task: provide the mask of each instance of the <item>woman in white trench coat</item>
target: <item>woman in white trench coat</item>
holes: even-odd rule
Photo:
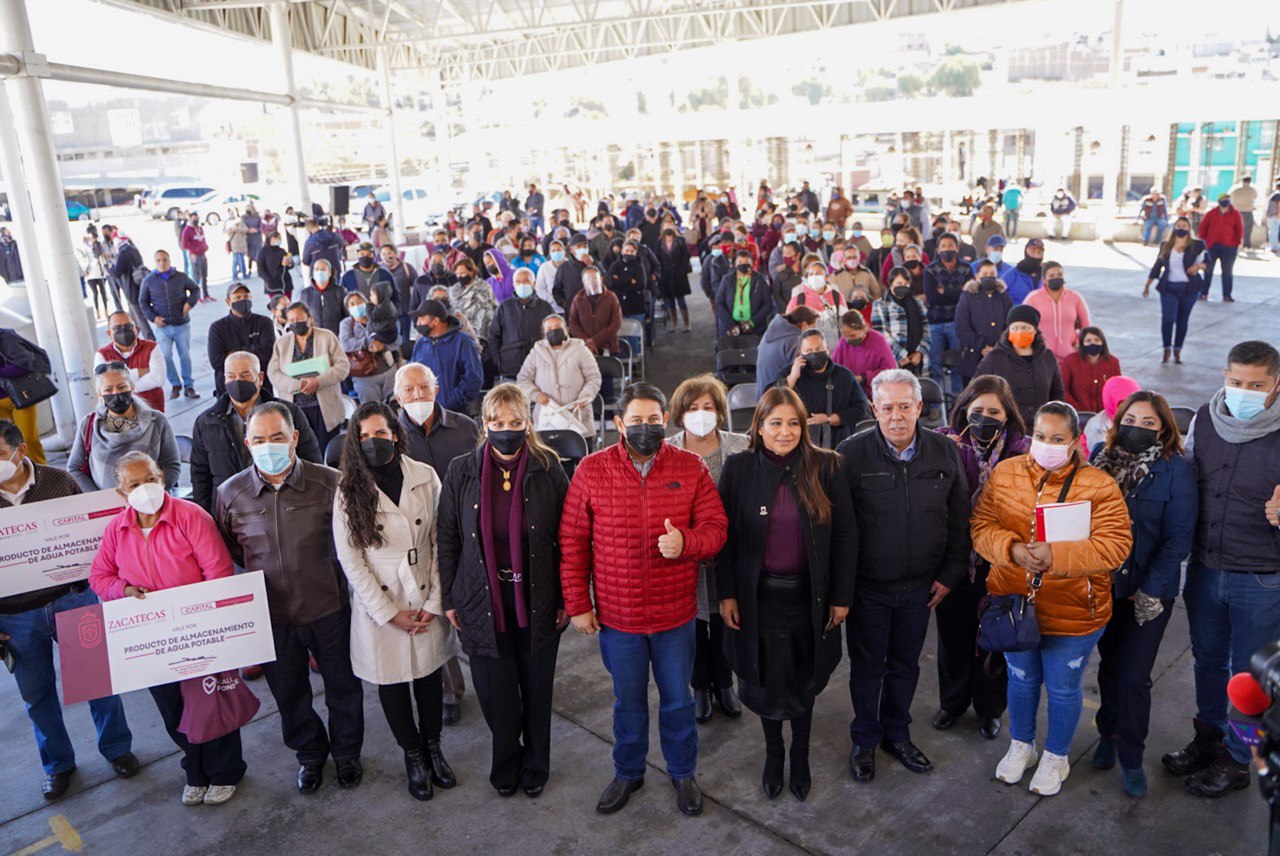
[[[333,517],[333,531],[337,552],[352,591],[351,661],[356,676],[378,686],[379,698],[390,727],[404,754],[410,794],[421,801],[432,798],[434,786],[451,789],[457,782],[439,747],[442,727],[442,666],[459,651],[457,639],[443,612],[436,551],[436,517],[441,483],[432,468],[409,458],[401,424],[390,409],[377,401],[361,405],[351,419],[342,452],[341,473]]]

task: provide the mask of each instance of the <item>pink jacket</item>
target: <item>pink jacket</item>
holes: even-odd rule
[[[899,368],[888,343],[880,332],[868,328],[866,339],[858,346],[851,345],[842,335],[831,356],[832,360],[848,369],[856,376],[862,378],[861,384],[866,395],[871,398],[871,382],[879,372]]]
[[[136,511],[130,507],[119,513],[108,525],[98,552],[92,564],[89,581],[90,587],[103,601],[123,598],[126,585],[139,586],[153,591],[233,575],[232,560],[211,516],[195,503],[167,496],[156,526],[148,538],[144,537],[138,523]]]
[[[1064,287],[1059,300],[1054,301],[1046,287],[1034,290],[1023,300],[1024,304],[1034,307],[1041,315],[1039,327],[1047,348],[1061,361],[1075,351],[1080,328],[1090,326],[1087,304],[1080,294]]]

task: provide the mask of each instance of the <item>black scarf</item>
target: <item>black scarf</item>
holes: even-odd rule
[[[918,351],[924,335],[924,315],[919,303],[915,298],[909,295],[901,301],[890,291],[888,295],[891,300],[904,309],[908,324],[906,341],[902,344],[907,353]]]
[[[403,473],[401,467],[400,454],[398,450],[389,463],[379,466],[370,466],[369,469],[377,486],[395,505],[399,506],[403,484]]]

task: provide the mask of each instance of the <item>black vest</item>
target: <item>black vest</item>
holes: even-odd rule
[[[1192,557],[1206,567],[1231,572],[1270,574],[1280,571],[1280,529],[1266,522],[1263,508],[1280,482],[1280,430],[1244,444],[1229,443],[1217,433],[1207,404],[1200,408],[1195,419],[1193,452],[1199,491],[1199,508]]]

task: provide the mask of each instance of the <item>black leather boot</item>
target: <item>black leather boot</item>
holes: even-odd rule
[[[1194,774],[1207,768],[1218,756],[1220,746],[1224,736],[1223,730],[1212,724],[1197,719],[1193,720],[1195,735],[1190,743],[1181,750],[1165,754],[1161,759],[1162,765],[1171,773],[1184,776]]]
[[[713,717],[712,694],[710,689],[694,689],[695,709],[695,721],[699,724],[704,724],[710,721]]]
[[[431,775],[422,751],[418,749],[411,749],[404,752],[406,770],[408,779],[408,791],[416,799],[423,801],[431,800],[433,791]]]
[[[431,779],[435,786],[445,789],[450,789],[456,786],[457,782],[452,770],[442,753],[439,739],[426,741],[426,753]]]

